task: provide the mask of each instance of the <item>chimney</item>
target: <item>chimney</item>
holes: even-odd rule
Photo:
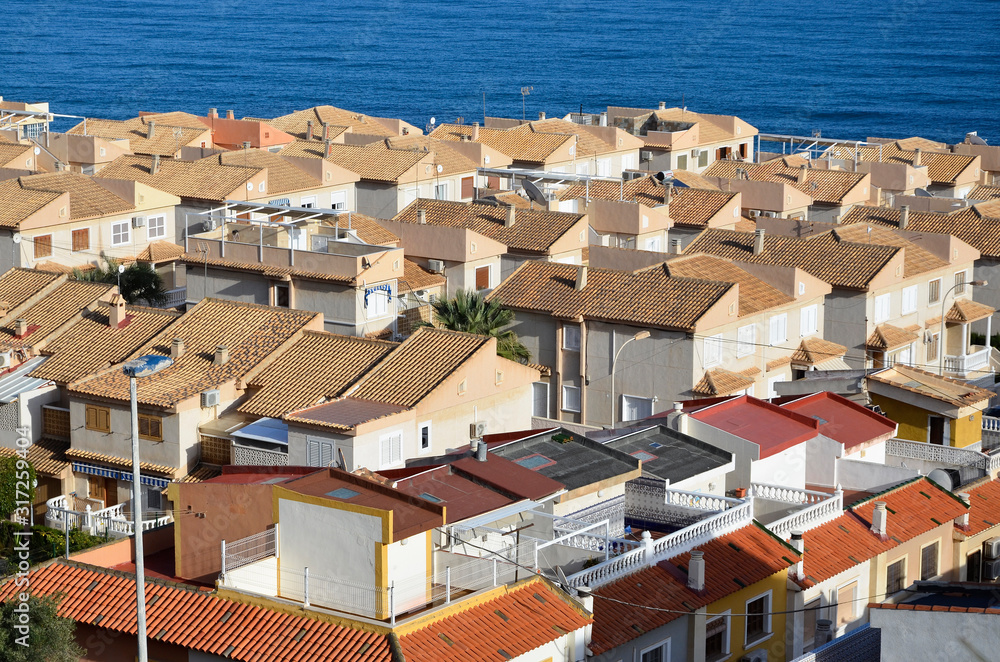
[[[312,120],[308,120],[306,125],[305,140],[309,141],[313,140],[314,134],[314,124]]]
[[[540,111],[538,115],[538,119],[541,120],[545,120],[546,118],[546,114],[544,111]]]
[[[908,227],[909,205],[903,205],[900,207],[899,230],[906,230]]]
[[[841,222],[841,215],[838,214],[833,216],[833,223],[838,226]]]
[[[871,531],[883,539],[887,539],[887,517],[886,502],[882,501],[875,501],[872,516]]]
[[[674,419],[676,423],[675,428],[677,432],[687,435],[689,427],[689,421],[688,414],[683,411],[683,403],[679,402],[675,402],[673,407],[674,415]]]
[[[682,255],[682,239],[671,239],[671,254],[676,255]]]
[[[236,119],[235,118],[234,110],[231,109],[226,111],[226,119],[232,120]]]
[[[692,550],[690,553],[690,558],[688,566],[688,576],[686,586],[696,592],[702,592],[705,588],[705,566],[704,553],[699,550]]]
[[[150,139],[154,138],[155,134],[155,121],[149,121],[147,124],[147,138]]]
[[[655,557],[654,546],[654,542],[649,531],[648,530],[644,530],[641,535],[641,543],[644,550],[644,557],[645,563],[649,566],[655,565],[654,555]]]
[[[606,111],[600,113],[599,120],[599,126],[605,127],[608,126],[608,115]]]
[[[170,359],[176,360],[182,357],[185,349],[183,339],[179,338],[174,338],[171,343],[170,352]]]
[[[426,220],[426,209],[417,209],[417,216],[418,224],[425,225],[427,221]]]
[[[763,253],[765,242],[765,233],[764,229],[759,228],[755,230],[754,237],[753,251],[754,255],[759,255]]]
[[[482,462],[486,462],[488,449],[486,442],[480,439],[478,445],[476,448],[476,452],[475,454],[477,461]]]
[[[804,549],[803,532],[800,530],[792,530],[790,544],[799,553],[800,557],[799,561],[794,565],[792,571],[795,578],[804,579],[803,562],[801,557],[804,553]]]
[[[210,108],[208,111],[208,117],[212,119],[218,118],[218,113],[217,108]]]
[[[324,157],[329,158],[332,153],[332,141],[328,139],[323,139],[325,140],[324,145]]]
[[[967,511],[956,517],[954,521],[956,526],[963,528],[967,528],[969,525],[969,512]],[[968,508],[971,504],[971,494],[962,492],[956,495],[963,501]]]
[[[666,102],[662,101],[660,101],[658,105],[658,109],[661,110],[665,110],[666,108]]]
[[[8,314],[10,307],[9,301],[0,301],[0,318],[4,317]]]
[[[160,167],[160,155],[152,155],[151,160],[151,166],[150,171],[152,175],[158,174]]]
[[[23,318],[17,318],[14,323],[14,327],[15,337],[19,338],[27,335],[28,325],[27,320]]]
[[[324,122],[322,125],[322,140],[327,141],[329,140],[329,136],[330,128],[329,123]]]
[[[797,178],[797,182],[801,184],[806,182],[807,178],[807,169],[808,169],[807,165],[803,164],[800,167]]]
[[[674,185],[672,180],[668,180],[664,182],[664,205],[669,205],[671,201],[672,197],[672,193]]]
[[[582,291],[586,287],[587,283],[587,273],[588,269],[586,265],[582,265],[577,267],[577,272],[575,284],[575,291]]]
[[[593,609],[594,599],[590,587],[586,586],[581,586],[577,588],[577,598],[586,611],[593,613]]]
[[[505,227],[510,228],[514,226],[515,222],[515,208],[513,205],[509,205],[506,211],[505,224],[504,222]]]
[[[827,643],[833,639],[832,621],[828,619],[817,619],[815,631],[814,648],[826,643]]]
[[[472,129],[471,140],[476,141],[479,139],[479,130],[480,126],[479,122],[473,122]]]
[[[921,166],[922,154],[922,150],[919,148],[915,148],[914,151],[913,163],[911,164],[915,167]]]
[[[218,345],[215,350],[213,360],[213,365],[223,365],[227,363],[229,359],[229,351],[227,347],[223,345]]]
[[[121,294],[115,294],[111,299],[109,303],[109,326],[112,328],[120,328],[126,319],[125,305],[126,301]]]

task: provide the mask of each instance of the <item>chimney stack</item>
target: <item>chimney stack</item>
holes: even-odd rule
[[[674,255],[682,255],[682,239],[671,239],[671,248],[670,252]]]
[[[480,126],[479,122],[474,122],[472,126],[472,130],[471,139],[473,141],[478,141],[479,135]]]
[[[330,139],[329,136],[330,128],[329,123],[324,122],[322,125],[322,140],[327,141]]]
[[[800,167],[797,178],[797,182],[801,184],[806,182],[807,178],[807,173],[808,167],[803,163]]]
[[[911,164],[915,167],[921,166],[922,156],[922,150],[919,148],[915,148],[914,151],[913,163]]]
[[[969,513],[968,510],[957,517],[954,520],[956,526],[963,528],[967,528],[969,525]],[[958,493],[957,495],[968,508],[971,504],[971,495],[968,493],[962,492],[964,493]]]
[[[170,352],[170,359],[176,360],[182,357],[185,349],[184,343],[183,339],[179,338],[174,338],[171,343]]]
[[[217,108],[210,108],[208,111],[208,117],[212,119],[218,118],[218,113]]]
[[[28,325],[27,320],[23,318],[19,318],[15,320],[14,325],[15,337],[21,338],[27,335]]]
[[[875,501],[872,516],[871,531],[883,539],[887,539],[887,517],[886,502],[882,501]]]
[[[662,101],[660,101],[658,105],[658,109],[661,110],[665,110],[666,108],[666,102]]]
[[[125,306],[126,302],[124,298],[121,294],[114,294],[109,303],[109,326],[112,328],[120,328],[126,319]]]
[[[841,222],[841,215],[838,214],[833,216],[833,223],[838,226]]]
[[[688,433],[689,424],[688,414],[683,411],[683,403],[679,402],[675,402],[673,407],[674,419],[676,422],[675,428],[677,432],[687,435]]]
[[[823,644],[827,643],[833,639],[832,622],[830,619],[817,619],[815,633],[814,646],[817,647]]]
[[[705,566],[704,553],[699,550],[692,550],[690,553],[690,558],[688,566],[688,576],[686,586],[696,592],[702,592],[705,588]]]
[[[599,120],[599,126],[605,127],[608,126],[608,114],[606,111],[600,113]]]
[[[790,544],[799,553],[800,558],[793,567],[792,571],[794,576],[799,579],[804,579],[803,562],[801,557],[804,553],[804,549],[803,532],[800,530],[792,530]]]
[[[486,462],[488,449],[486,442],[480,439],[478,445],[475,450],[475,456],[478,462]]]
[[[668,180],[664,182],[664,205],[670,206],[669,205],[671,201],[674,184],[672,180]]]
[[[160,167],[160,155],[152,155],[151,160],[151,166],[150,171],[152,175],[158,174]]]
[[[305,140],[309,141],[313,140],[314,134],[314,124],[312,120],[308,120],[306,125]]]
[[[575,283],[575,291],[581,291],[587,286],[587,276],[588,268],[585,264],[577,267],[577,273]]]
[[[759,255],[763,253],[765,244],[765,233],[764,229],[759,228],[755,230],[754,236],[753,253],[755,255]]]
[[[509,205],[506,211],[505,224],[504,222],[505,227],[510,228],[514,226],[515,222],[515,208],[513,205]]]
[[[218,345],[215,350],[213,360],[213,365],[223,365],[227,363],[229,359],[229,348],[223,345]]]
[[[236,119],[235,118],[234,110],[231,109],[226,111],[226,119],[232,120]]]
[[[538,115],[538,119],[541,120],[545,120],[546,118],[546,114],[544,111],[540,111]]]
[[[325,139],[324,146],[324,158],[329,158],[332,153],[332,141],[328,139]]]
[[[426,220],[426,209],[418,209],[417,214],[418,224],[425,225],[427,221]]]
[[[649,531],[648,530],[644,530],[641,535],[641,542],[644,553],[644,560],[647,566],[652,566],[656,564],[655,555],[654,542]]]
[[[147,138],[150,139],[154,138],[155,134],[155,121],[148,121],[147,124]]]
[[[906,230],[908,227],[909,205],[903,205],[900,207],[899,230]]]

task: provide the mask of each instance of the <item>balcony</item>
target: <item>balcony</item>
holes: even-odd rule
[[[67,526],[71,529],[79,529],[96,536],[102,535],[117,538],[130,537],[134,532],[132,517],[126,510],[127,502],[106,508],[100,501],[79,498],[71,494],[54,497],[46,501],[47,510],[44,523],[48,527],[65,531]],[[172,514],[168,512],[147,511],[140,522],[143,531],[154,529],[172,522]]]
[[[991,366],[990,361],[991,347],[976,345],[969,346],[969,353],[955,356],[949,355],[944,355],[944,371],[948,373],[952,373],[964,378],[970,373],[978,371],[991,371]]]

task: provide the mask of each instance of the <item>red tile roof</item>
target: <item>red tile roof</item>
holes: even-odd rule
[[[400,635],[399,642],[407,662],[441,661],[456,662],[505,662],[529,652],[590,624],[593,620],[544,580],[534,578],[521,584],[500,589],[497,597],[465,607],[461,604],[457,605],[458,611],[440,619],[432,617],[421,623],[417,628]]]
[[[392,656],[388,639],[385,635],[350,628],[225,599],[197,590],[146,579],[147,629],[149,638],[210,654],[247,662],[322,661],[334,659],[346,661],[390,661]],[[132,575],[61,560],[30,572],[31,592],[37,596],[63,594],[58,610],[60,616],[118,633],[135,634],[135,579]],[[0,587],[0,601],[8,600],[23,589],[9,580]]]
[[[825,436],[841,443],[848,451],[866,443],[885,440],[894,435],[897,427],[893,421],[843,397],[829,392],[823,392],[784,403],[782,408],[816,419],[819,423],[819,432]]]
[[[819,422],[814,419],[804,416],[750,396],[741,396],[711,406],[692,414],[695,419],[754,443],[760,447],[760,459],[772,456],[816,436],[818,432]]]
[[[515,462],[491,453],[487,453],[487,460],[482,462],[470,457],[452,463],[452,470],[501,492],[521,498],[538,499],[551,495],[563,489],[563,484],[536,471],[523,467]]]
[[[454,523],[501,508],[515,501],[498,492],[452,472],[445,466],[439,466],[391,483],[393,487],[401,492],[415,497],[426,498],[433,503],[440,503],[446,507],[449,520]]]
[[[970,494],[969,526],[964,532],[968,535],[975,535],[1000,524],[1000,481],[994,480],[985,482],[971,488],[963,488],[963,492]]]

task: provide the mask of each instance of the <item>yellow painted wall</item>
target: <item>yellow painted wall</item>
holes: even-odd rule
[[[887,417],[894,421],[898,424],[897,438],[922,442],[926,442],[928,438],[928,416],[932,413],[918,407],[874,393],[870,393],[872,403],[880,406]]]
[[[746,613],[746,602],[770,590],[771,594],[771,611],[782,611],[786,609],[787,601],[787,570],[783,570],[766,579],[751,585],[709,605],[706,610],[710,621],[713,614],[718,614],[729,610],[731,614],[729,626],[730,646],[729,660],[739,660],[746,652],[756,650],[768,650],[768,659],[780,660],[785,659],[786,637],[786,616],[782,614],[771,614],[771,635],[759,643],[745,646],[745,617],[737,615]]]
[[[982,429],[982,414],[979,410],[972,414],[963,416],[951,422],[951,431],[952,445],[959,447],[964,447],[981,441]]]

